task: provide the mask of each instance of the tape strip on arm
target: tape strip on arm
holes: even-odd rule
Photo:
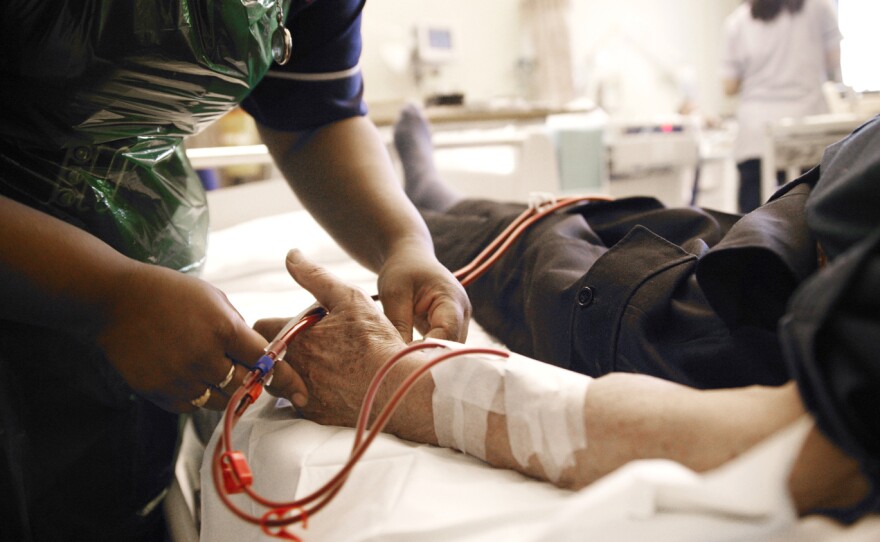
[[[504,416],[511,453],[516,462],[525,471],[533,458],[539,463],[550,482],[558,482],[565,470],[575,465],[577,451],[586,449],[587,443],[584,414],[584,403],[591,378],[515,354],[504,360],[481,354],[468,354],[444,362],[431,369],[435,386],[432,398],[435,431],[440,445],[455,448],[485,461],[487,457],[487,431],[489,412]],[[453,349],[463,347],[449,343]]]

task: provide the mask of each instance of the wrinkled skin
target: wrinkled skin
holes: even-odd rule
[[[289,346],[285,359],[295,372],[276,372],[267,390],[274,395],[290,399],[305,417],[323,424],[355,426],[362,400],[372,377],[381,365],[406,345],[398,331],[382,313],[378,304],[361,290],[347,285],[321,268],[307,261],[295,250],[288,255],[287,268],[297,282],[311,292],[328,313],[322,320],[298,336]],[[259,320],[253,328],[270,340],[288,320],[284,318]],[[299,381],[301,376],[308,394],[303,393]]]

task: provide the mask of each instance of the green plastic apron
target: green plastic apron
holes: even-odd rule
[[[270,38],[277,25],[275,0],[12,0],[1,7],[0,102],[0,193],[90,232],[131,258],[186,272],[197,272],[204,263],[208,219],[204,191],[183,150],[183,138],[196,133],[237,105],[261,78],[271,62]],[[178,418],[135,395],[94,346],[37,326],[0,321],[0,491],[4,492],[4,537],[44,540],[133,540],[136,534],[149,539],[157,522],[153,507],[171,478]]]
[[[276,25],[275,0],[120,0],[55,2],[32,1],[34,11],[19,25],[21,50],[12,52],[0,97],[3,121],[0,127],[0,192],[91,232],[131,258],[185,271],[199,270],[204,260],[207,214],[203,190],[182,149],[183,137],[196,133],[234,107],[262,77],[271,62],[270,37]]]

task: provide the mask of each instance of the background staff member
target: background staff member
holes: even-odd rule
[[[830,0],[747,0],[729,15],[725,23],[721,70],[725,94],[738,96],[737,114],[738,132],[734,152],[740,177],[739,198],[739,212],[749,212],[761,204],[761,158],[766,144],[766,128],[769,123],[785,117],[799,118],[804,116],[828,113],[828,107],[821,87],[828,80],[841,81],[840,46],[841,36],[838,25],[836,8]]]

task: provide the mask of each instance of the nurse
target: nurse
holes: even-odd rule
[[[354,258],[377,273],[386,314],[407,342],[415,325],[430,337],[463,339],[470,309],[464,290],[437,260],[425,225],[399,187],[374,126],[364,117],[363,82],[358,66],[362,1],[291,0],[144,2],[101,0],[85,3],[34,0],[4,3],[0,10],[0,51],[0,272],[0,536],[5,540],[162,540],[164,528],[160,506],[171,477],[180,412],[223,407],[265,345],[220,292],[196,277],[204,262],[208,217],[203,190],[183,151],[183,138],[199,131],[240,103],[257,121],[262,138],[299,199]],[[298,376],[283,363],[284,381],[302,384]]]
[[[738,131],[734,152],[740,179],[738,203],[740,212],[747,213],[763,203],[761,195],[761,158],[766,145],[766,128],[769,123],[787,117],[797,118],[827,113],[828,107],[822,89],[823,84],[830,80],[839,81],[841,77],[840,58],[840,42],[842,37],[838,25],[836,6],[829,0],[747,0],[736,8],[725,21],[721,70],[725,94],[738,97],[737,113]]]

